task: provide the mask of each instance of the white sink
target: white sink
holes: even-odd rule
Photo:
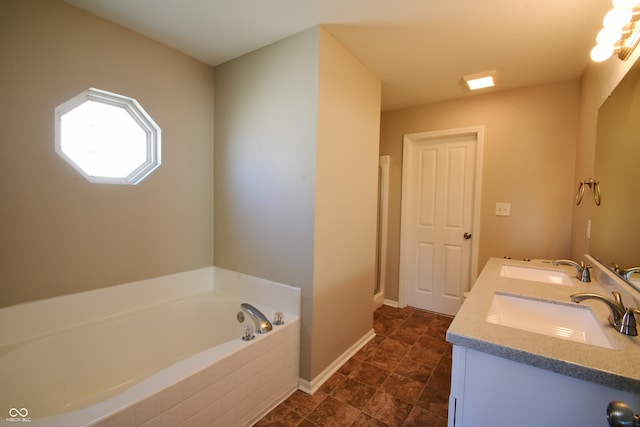
[[[549,302],[522,297],[495,293],[485,321],[492,323],[568,340],[584,343],[607,348],[613,348],[606,336],[600,324],[589,307],[583,305]]]
[[[526,280],[544,283],[572,286],[576,285],[575,281],[565,272],[561,270],[519,266],[515,265],[503,264],[500,270],[500,276],[516,279]]]

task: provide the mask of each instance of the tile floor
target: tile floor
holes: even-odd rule
[[[375,427],[425,426],[443,427],[447,425],[448,402],[450,383],[452,345],[445,341],[445,333],[452,320],[450,317],[411,308],[400,309],[384,306],[374,312],[374,329],[377,336],[340,368],[313,396],[297,391],[257,423],[258,427],[370,426]]]

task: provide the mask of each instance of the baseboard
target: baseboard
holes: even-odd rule
[[[400,307],[398,301],[391,300],[387,299],[384,299],[384,305],[390,306],[396,308]]]
[[[322,372],[312,380],[310,381],[300,378],[299,381],[299,389],[307,394],[312,395],[345,363],[363,347],[372,339],[376,336],[375,331],[372,329],[362,337]]]

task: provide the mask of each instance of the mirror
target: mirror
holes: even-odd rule
[[[602,196],[601,205],[592,207],[592,227],[590,247],[590,253],[608,266],[618,265],[622,268],[640,267],[640,61],[637,61],[598,111],[598,116],[594,178],[598,180]],[[640,274],[634,272],[628,281],[637,288],[640,286]]]

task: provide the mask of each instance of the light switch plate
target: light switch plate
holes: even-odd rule
[[[511,214],[511,203],[496,203],[495,214],[497,216],[510,216]]]

